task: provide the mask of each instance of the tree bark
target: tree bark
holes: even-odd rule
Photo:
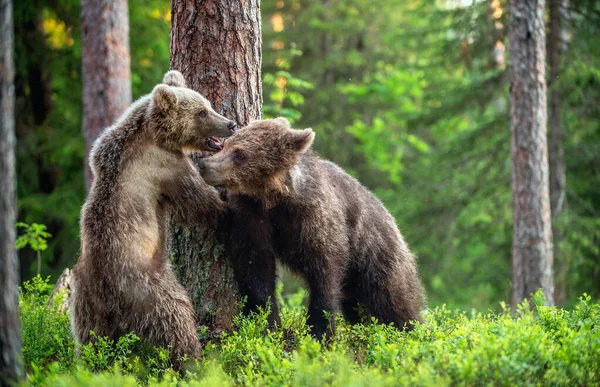
[[[127,108],[131,103],[131,89],[128,10],[127,0],[81,0],[82,37],[83,112],[83,132],[86,148],[86,192],[89,190],[93,177],[88,161],[89,152],[95,140],[103,129],[113,123]]]
[[[567,8],[567,0],[549,0],[550,25],[548,42],[547,46],[548,50],[550,71],[549,84],[550,91],[549,118],[550,123],[549,150],[550,184],[550,195],[552,222],[552,228],[554,244],[554,256],[559,264],[556,281],[555,300],[558,305],[562,304],[566,295],[566,278],[569,266],[568,259],[561,255],[560,246],[562,234],[557,224],[558,219],[567,205],[566,192],[566,172],[563,145],[563,128],[561,118],[561,96],[560,89],[557,84],[560,74],[561,57],[563,30],[562,17]]]
[[[0,385],[6,385],[19,379],[22,373],[22,366],[20,357],[21,343],[18,298],[18,263],[15,245],[16,197],[15,156],[15,138],[14,127],[15,123],[13,39],[12,0],[0,0],[0,56],[0,175],[0,202]]]
[[[261,24],[259,0],[228,1],[224,0],[204,0],[174,1],[172,3],[172,20],[170,44],[171,68],[182,72],[189,86],[202,94],[210,101],[216,111],[244,126],[253,120],[260,119],[262,106],[261,67]],[[191,295],[201,324],[216,332],[230,328],[233,318],[238,312],[237,304],[238,294],[232,271],[222,245],[218,243],[212,230],[198,228],[186,229],[174,228],[172,234],[173,263],[181,281]]]
[[[554,304],[553,293],[554,289],[552,268],[553,264],[552,239],[549,194],[549,177],[546,133],[547,119],[545,65],[545,47],[544,0],[511,0],[509,32],[511,80],[510,107],[512,140],[511,145],[512,167],[513,223],[513,307],[541,288],[549,306]]]

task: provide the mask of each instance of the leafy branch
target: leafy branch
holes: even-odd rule
[[[19,250],[29,245],[37,254],[37,274],[40,275],[41,271],[41,251],[45,251],[48,247],[47,242],[48,237],[49,238],[53,236],[46,231],[46,226],[42,224],[34,223],[30,225],[19,221],[16,226],[24,229],[24,233],[17,238],[16,243],[16,248]]]

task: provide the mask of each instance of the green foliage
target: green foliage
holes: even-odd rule
[[[91,333],[94,338],[94,345],[86,345],[79,348],[82,361],[84,366],[94,372],[109,370],[110,368],[116,366],[130,371],[131,367],[127,362],[132,353],[132,347],[140,340],[137,336],[130,334],[123,336],[116,342],[107,338],[98,337],[92,331]]]
[[[81,134],[81,59],[79,1],[66,0],[59,3],[40,1],[15,2],[14,11],[16,64],[16,76],[15,80],[17,143],[16,156],[17,162],[19,218],[28,223],[42,220],[54,237],[49,243],[42,267],[44,274],[61,272],[68,257],[75,257],[79,248],[77,222],[85,188],[80,183],[83,179],[83,138]],[[25,278],[32,278],[35,255],[25,250],[19,254]]]
[[[362,106],[357,112],[352,112],[355,117],[354,122],[345,129],[359,141],[358,148],[362,151],[369,167],[373,169],[387,173],[388,182],[399,185],[404,167],[403,160],[407,153],[414,152],[425,155],[429,150],[429,145],[414,134],[410,133],[409,126],[410,120],[422,110],[422,87],[426,84],[423,72],[419,71],[412,73],[379,63],[374,74],[365,76],[362,82],[342,86],[341,90],[348,98],[348,102]],[[380,116],[367,113],[368,111],[383,111]]]
[[[181,375],[170,369],[168,350],[141,346],[136,335],[126,335],[115,343],[100,337],[95,345],[82,346],[75,358],[73,343],[68,334],[68,317],[57,309],[46,307],[48,282],[37,278],[25,286],[21,301],[23,322],[43,318],[46,323],[43,330],[40,325],[24,324],[24,338],[36,336],[39,341],[45,343],[43,352],[34,340],[24,340],[24,353],[37,355],[28,369],[28,385],[60,386],[71,385],[212,385],[254,385],[258,386],[285,385],[330,385],[334,386],[405,385],[597,385],[600,381],[600,306],[584,294],[572,311],[546,306],[541,291],[534,295],[531,303],[524,301],[514,316],[502,302],[500,313],[467,313],[441,306],[425,313],[424,321],[411,332],[401,332],[390,326],[375,324],[348,325],[339,317],[337,336],[328,344],[316,341],[309,336],[306,324],[306,309],[301,306],[305,293],[296,294],[282,304],[282,327],[267,330],[267,310],[248,317],[236,317],[234,331],[223,334],[219,340],[205,345],[203,361]]]
[[[302,52],[296,49],[293,44],[290,49],[278,51],[274,63],[273,73],[264,73],[262,81],[264,89],[264,93],[268,98],[263,107],[264,118],[274,118],[279,116],[286,117],[292,124],[301,118],[301,113],[298,109],[303,105],[305,101],[302,92],[313,89],[313,84],[298,78],[289,73],[290,63],[294,57],[301,56]]]
[[[566,199],[568,203],[567,210],[557,222],[558,228],[563,236],[560,247],[564,254],[556,258],[556,266],[566,268],[558,280],[566,284],[567,294],[580,293],[585,289],[596,297],[600,291],[600,267],[598,263],[600,240],[600,215],[598,211],[600,195],[600,175],[598,171],[600,152],[600,109],[596,101],[600,100],[600,48],[597,42],[600,1],[576,1],[567,30],[573,34],[568,43],[565,60],[561,68],[562,74],[555,86],[559,88],[563,97],[562,115],[565,133],[564,140],[567,182]]]
[[[28,367],[45,367],[52,362],[58,362],[64,364],[70,364],[74,354],[73,346],[68,315],[59,310],[65,294],[55,297],[49,303],[49,296],[52,290],[52,285],[49,285],[49,278],[43,279],[38,275],[30,281],[23,282],[19,299],[23,348],[23,362]]]
[[[24,234],[17,237],[16,244],[16,248],[19,250],[23,248],[28,245],[35,251],[45,251],[47,248],[47,239],[51,237],[52,235],[46,231],[46,226],[42,224],[34,223],[30,225],[22,222],[17,222],[16,227],[24,229]]]

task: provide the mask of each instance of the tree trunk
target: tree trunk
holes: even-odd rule
[[[14,87],[12,0],[0,0],[0,54],[0,173],[0,200],[0,385],[7,385],[18,380],[22,373],[20,354],[21,343],[18,298],[18,263],[15,245],[16,201],[16,184],[14,151],[15,145],[15,139],[14,126],[15,122]]]
[[[192,0],[188,1],[172,1],[171,52],[171,68],[182,72],[189,86],[202,94],[210,101],[216,111],[244,126],[253,120],[260,119],[262,106],[261,69],[261,25],[259,0],[232,1],[222,0]],[[172,232],[173,263],[181,281],[191,295],[201,324],[216,332],[230,328],[233,316],[238,312],[237,304],[238,294],[231,267],[212,231],[199,228],[188,229],[174,228]]]
[[[558,219],[567,205],[566,194],[566,172],[562,142],[563,130],[561,119],[561,98],[560,89],[556,83],[560,75],[561,56],[563,31],[562,22],[562,14],[567,10],[567,0],[549,0],[550,16],[550,32],[547,45],[549,56],[550,75],[549,80],[550,95],[549,114],[550,121],[549,152],[550,182],[550,196],[552,220],[552,228],[554,244],[554,256],[559,264],[556,278],[555,301],[559,306],[564,301],[566,294],[566,280],[569,264],[567,257],[562,256],[560,250],[560,242],[562,235],[557,224]]]
[[[127,108],[131,103],[130,61],[128,7],[127,0],[81,0],[82,36],[83,111],[83,132],[86,148],[86,192],[90,189],[93,176],[88,162],[89,152],[95,140],[103,129],[113,123]]]
[[[545,43],[544,0],[511,0],[509,32],[511,80],[510,105],[512,139],[511,144],[512,168],[513,224],[513,307],[542,287],[548,304],[553,305],[553,293],[554,289],[552,269],[553,261],[551,221],[550,216],[548,161],[546,133],[547,119],[545,65]]]

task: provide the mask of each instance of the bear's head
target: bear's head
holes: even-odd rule
[[[256,121],[242,129],[226,140],[222,151],[208,158],[201,160],[200,165],[201,173],[206,183],[224,188],[231,193],[260,197],[270,192],[285,191],[285,182],[300,156],[310,148],[315,135],[312,129],[298,130],[292,129],[288,120],[284,118]]]
[[[172,150],[183,149],[194,151],[198,150],[216,152],[223,147],[217,137],[228,137],[236,131],[236,123],[224,117],[213,110],[209,101],[196,91],[187,88],[182,74],[175,69],[165,74],[162,84],[158,85],[152,90],[148,121],[152,132],[158,145]]]

